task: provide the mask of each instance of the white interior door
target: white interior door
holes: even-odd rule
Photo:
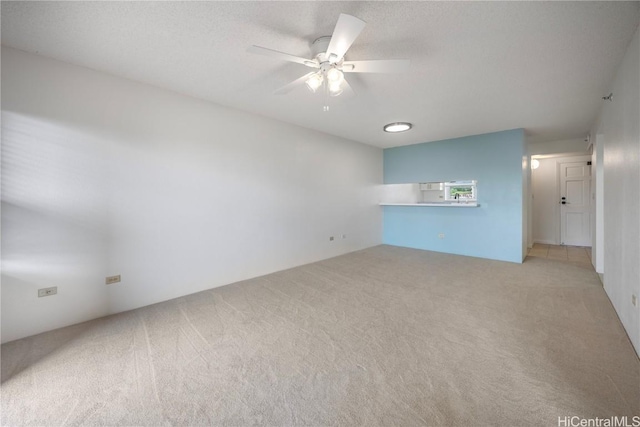
[[[578,162],[560,163],[560,204],[561,219],[560,224],[561,234],[561,244],[576,246],[591,246],[591,198],[590,194],[591,184],[591,165],[586,161]]]

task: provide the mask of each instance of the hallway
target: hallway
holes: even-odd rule
[[[591,247],[585,247],[543,244],[535,243],[532,248],[528,251],[527,257],[545,258],[568,263],[577,266],[593,270],[593,266],[591,262]]]

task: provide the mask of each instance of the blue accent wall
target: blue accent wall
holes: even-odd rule
[[[477,180],[478,208],[425,207],[405,206],[384,206],[383,242],[387,244],[464,255],[522,263],[523,181],[522,162],[525,141],[523,129],[517,129],[493,133],[392,148],[384,149],[384,184],[414,183],[434,181]],[[438,239],[439,233],[445,233],[445,239]]]

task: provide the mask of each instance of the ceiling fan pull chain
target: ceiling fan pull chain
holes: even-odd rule
[[[325,78],[323,82],[324,90],[324,102],[323,111],[328,113],[329,109],[329,104],[328,106],[329,100],[329,85],[327,79]]]

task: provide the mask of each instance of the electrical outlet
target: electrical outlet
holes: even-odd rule
[[[633,306],[637,306],[637,298],[635,294],[632,294],[631,299],[631,303],[632,301]]]
[[[330,236],[329,239],[329,241],[333,241],[334,240],[334,236]]]
[[[445,235],[444,233],[439,233],[438,236],[439,239],[444,239]]]
[[[116,275],[114,276],[110,276],[106,277],[106,281],[105,282],[107,285],[117,283],[121,281],[121,277],[120,275]]]
[[[54,295],[58,294],[57,293],[57,287],[50,287],[48,288],[43,288],[38,290],[38,297],[44,297]]]

